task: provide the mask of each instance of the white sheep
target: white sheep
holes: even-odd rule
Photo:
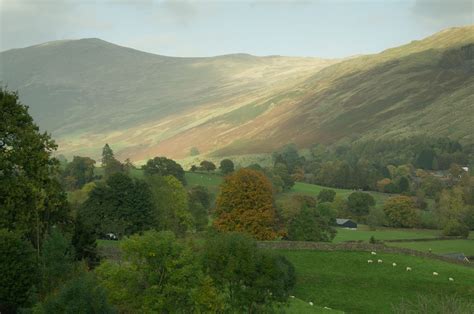
[[[313,306],[313,302],[310,301],[309,304],[311,306]]]
[[[413,269],[410,267],[406,267],[406,271],[411,271]]]
[[[296,296],[290,295],[290,298],[294,299],[295,297]]]
[[[331,310],[331,308],[326,306],[325,305],[324,309]]]
[[[376,255],[376,252],[372,251],[371,254],[372,255]]]
[[[370,259],[366,261],[369,263],[373,263],[373,260]]]
[[[398,265],[396,263],[392,263],[392,266],[395,267]]]
[[[377,262],[379,263],[383,263],[384,262],[380,259],[379,258]]]
[[[437,272],[433,272],[433,276],[438,276],[439,274]]]
[[[454,281],[454,278],[450,277],[449,276],[449,281]]]

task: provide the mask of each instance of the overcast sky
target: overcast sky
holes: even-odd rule
[[[373,53],[421,38],[448,27],[474,24],[474,0],[409,0],[351,1],[347,0],[271,1],[224,0],[218,1],[167,1],[139,0],[135,1],[113,0],[94,1],[90,0],[0,0],[0,51],[32,45],[54,40],[96,37],[113,43],[163,55],[178,56],[209,56],[241,52],[257,55],[275,55],[334,57],[342,57],[359,54]]]

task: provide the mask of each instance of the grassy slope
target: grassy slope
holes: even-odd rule
[[[403,229],[385,228],[381,228],[372,231],[367,228],[367,226],[359,225],[357,230],[352,230],[341,228],[337,228],[338,232],[333,242],[337,243],[349,241],[363,241],[368,242],[371,236],[374,236],[376,240],[386,240],[409,239],[432,238],[440,236],[440,230],[414,229]]]
[[[416,250],[424,252],[428,252],[430,248],[434,254],[459,253],[463,253],[467,256],[474,256],[474,240],[470,239],[464,240],[446,240],[415,242],[403,242],[387,243],[387,245],[391,246],[407,248]]]
[[[288,258],[295,266],[297,273],[297,284],[294,293],[297,298],[307,301],[311,301],[316,305],[322,307],[326,306],[352,313],[386,313],[390,311],[392,303],[398,303],[403,298],[414,299],[418,293],[429,295],[454,295],[469,300],[474,294],[474,269],[429,259],[395,254],[380,254],[376,257],[384,260],[384,264],[368,264],[367,259],[371,258],[371,254],[364,252],[332,252],[310,251],[291,251],[283,250],[279,252]],[[413,267],[413,272],[405,272],[405,266]],[[441,274],[437,277],[432,275],[433,270]],[[454,277],[456,282],[449,282],[448,277]],[[392,267],[391,262],[396,262],[398,266]]]

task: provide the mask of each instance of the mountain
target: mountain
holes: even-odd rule
[[[294,58],[277,56],[261,57],[239,54],[205,58],[177,58],[154,55],[118,46],[96,39],[53,42],[31,47],[7,51],[0,54],[1,69],[0,80],[19,91],[22,101],[30,106],[32,114],[42,128],[51,131],[59,143],[61,153],[97,156],[106,141],[124,158],[141,161],[159,154],[184,159],[192,147],[198,148],[201,153],[222,156],[270,152],[290,142],[304,148],[319,143],[402,137],[421,134],[452,137],[467,143],[474,142],[474,26],[448,29],[421,40],[375,54],[340,60],[326,60],[315,58]]]
[[[0,82],[11,89],[18,90],[22,101],[30,107],[30,112],[42,129],[51,132],[60,146],[60,151],[69,154],[87,154],[97,156],[105,142],[109,142],[119,153],[124,149],[131,150],[157,147],[161,141],[209,120],[284,89],[306,79],[321,69],[339,61],[314,58],[296,58],[276,56],[258,57],[246,54],[237,54],[206,58],[176,58],[151,54],[119,46],[97,39],[55,41],[21,49],[14,49],[0,53]],[[132,153],[130,157],[137,159]]]

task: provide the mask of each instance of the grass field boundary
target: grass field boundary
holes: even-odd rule
[[[337,251],[368,251],[366,252],[377,251],[387,253],[403,254],[408,255],[439,260],[450,263],[474,268],[474,263],[460,261],[447,257],[430,253],[426,253],[406,248],[393,247],[389,247],[382,244],[375,244],[355,242],[346,242],[334,244],[335,243],[296,241],[260,241],[256,244],[261,248],[267,249],[300,250]]]
[[[437,241],[456,240],[470,240],[465,237],[457,236],[451,236],[447,237],[442,237],[428,238],[424,238],[404,239],[395,239],[381,240],[384,242],[424,242]]]

